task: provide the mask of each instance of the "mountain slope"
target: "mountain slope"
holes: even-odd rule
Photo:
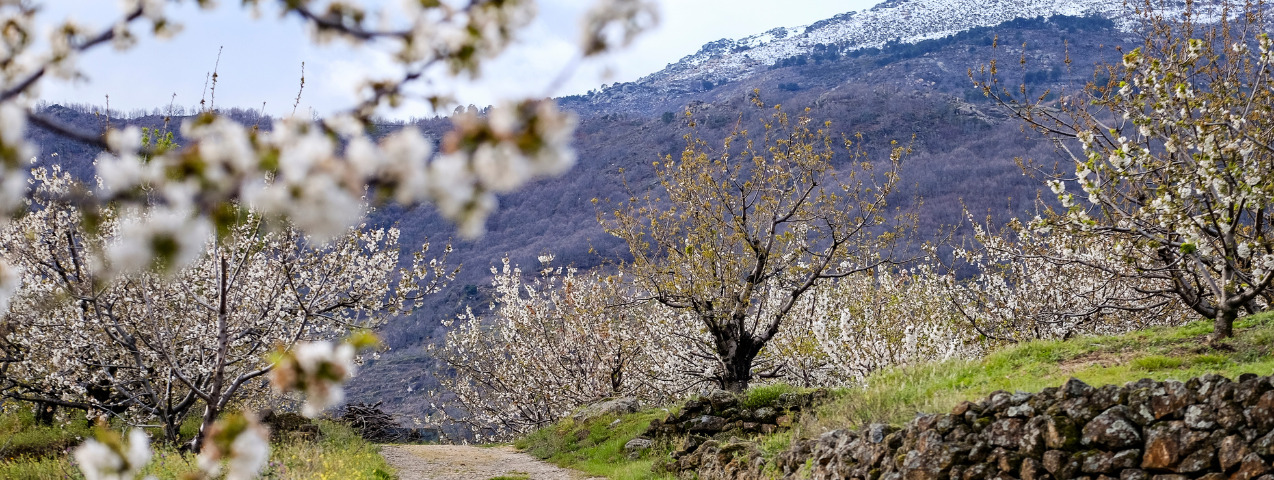
[[[763,33],[735,40],[723,39],[705,45],[700,51],[639,80],[637,84],[658,87],[668,87],[705,80],[717,82],[743,79],[786,58],[813,53],[817,45],[833,45],[844,51],[885,46],[888,42],[909,43],[948,36],[977,27],[993,26],[1018,18],[1050,17],[1056,15],[1081,16],[1098,16],[1117,19],[1127,19],[1127,8],[1122,0],[891,0],[864,11],[846,13],[809,25],[790,28],[779,27]]]

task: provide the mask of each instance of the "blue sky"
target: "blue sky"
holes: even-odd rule
[[[176,38],[167,41],[144,36],[138,46],[122,54],[108,47],[96,49],[81,59],[81,66],[90,78],[80,82],[50,81],[42,84],[40,98],[52,103],[69,102],[103,104],[109,94],[111,107],[118,110],[149,109],[167,105],[175,92],[177,105],[195,106],[204,95],[205,78],[217,61],[218,47],[222,48],[216,97],[218,107],[265,108],[267,113],[278,116],[290,114],[297,91],[302,61],[306,65],[306,84],[298,114],[312,110],[322,115],[351,104],[354,87],[370,74],[389,71],[391,63],[375,48],[351,48],[342,43],[313,46],[301,23],[293,18],[280,19],[268,0],[259,20],[238,6],[239,0],[222,0],[214,11],[202,12],[189,1],[168,7],[185,28]],[[462,104],[484,105],[520,95],[560,95],[581,93],[605,83],[634,80],[694,52],[705,42],[750,35],[775,27],[807,24],[840,13],[871,7],[875,0],[784,0],[660,0],[662,23],[630,48],[580,66],[559,89],[549,90],[553,81],[572,58],[578,34],[577,22],[592,0],[540,0],[540,15],[519,44],[490,66],[478,82],[456,82],[438,78],[430,88],[454,94]],[[69,17],[81,23],[104,27],[120,14],[119,2],[108,0],[48,0],[42,16],[45,28],[53,24],[50,20]],[[385,114],[399,118],[432,115],[425,106],[414,104]],[[394,4],[391,0],[363,3]]]

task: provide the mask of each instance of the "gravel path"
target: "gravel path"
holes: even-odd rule
[[[526,478],[530,480],[583,480],[591,478],[581,472],[563,469],[540,461],[511,447],[481,447],[450,445],[382,445],[380,453],[388,463],[397,469],[401,480],[488,480],[494,477]]]

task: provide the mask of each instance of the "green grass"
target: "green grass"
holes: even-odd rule
[[[561,466],[612,479],[628,480],[672,478],[652,473],[654,459],[666,456],[671,447],[657,444],[646,455],[636,460],[629,460],[622,448],[630,440],[644,433],[652,420],[665,418],[667,414],[663,409],[657,409],[619,417],[608,415],[578,424],[568,417],[559,423],[534,432],[516,441],[513,446],[536,457]],[[620,422],[613,427],[609,426],[618,418]]]
[[[1062,384],[1067,378],[1074,377],[1093,385],[1122,384],[1143,378],[1184,380],[1208,373],[1217,373],[1233,378],[1243,373],[1269,374],[1274,371],[1274,311],[1240,319],[1236,324],[1236,336],[1220,346],[1212,346],[1206,338],[1213,330],[1210,321],[1196,321],[1180,327],[1157,327],[1118,336],[1077,338],[1066,341],[1036,341],[1001,349],[980,360],[959,360],[888,369],[871,376],[862,387],[839,390],[834,400],[801,419],[796,434],[809,437],[834,428],[854,428],[873,422],[902,424],[919,412],[934,413],[947,411],[963,400],[975,401],[997,390],[1032,392]]]
[[[9,459],[22,457],[37,458],[58,455],[77,445],[90,434],[91,430],[84,422],[76,422],[66,425],[37,425],[32,410],[21,408],[12,408],[0,415],[0,459]]]
[[[286,442],[272,445],[270,463],[264,477],[277,479],[386,480],[395,478],[395,472],[378,453],[376,446],[363,440],[352,429],[335,422],[319,421],[320,435],[318,440]],[[88,428],[80,428],[73,425],[54,427],[37,427],[28,412],[15,411],[0,415],[0,432],[10,433],[17,432],[12,438],[21,438],[24,445],[31,444],[30,450],[44,453],[9,456],[0,461],[0,478],[42,480],[83,479],[82,475],[72,463],[68,451],[91,435]],[[161,479],[180,478],[196,470],[194,455],[178,453],[173,445],[153,444],[155,452],[151,461],[142,472],[142,476],[152,475]],[[3,428],[27,427],[30,431],[10,431]]]
[[[777,384],[762,385],[751,388],[742,396],[741,403],[744,408],[750,409],[754,409],[773,404],[776,399],[781,395],[787,393],[798,393],[801,389],[785,383],[775,383]]]

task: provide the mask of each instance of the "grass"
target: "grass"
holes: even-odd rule
[[[772,405],[779,396],[786,393],[798,393],[800,389],[785,383],[775,383],[777,384],[762,385],[751,388],[745,393],[741,399],[741,403],[744,408],[751,409],[759,408],[763,406]]]
[[[1269,374],[1274,371],[1274,311],[1240,319],[1236,324],[1236,336],[1220,345],[1211,345],[1207,338],[1213,329],[1209,321],[1196,321],[1180,327],[1157,327],[1117,336],[1075,338],[1067,341],[1035,341],[1002,349],[980,360],[959,360],[888,369],[871,376],[861,387],[839,390],[835,399],[800,420],[797,435],[812,436],[834,428],[854,428],[873,422],[900,424],[914,417],[918,412],[931,413],[947,411],[963,400],[975,401],[997,390],[1032,392],[1062,384],[1067,378],[1074,377],[1093,385],[1122,384],[1143,378],[1184,380],[1207,373],[1217,373],[1233,378],[1243,373]]]
[[[831,429],[856,428],[875,422],[902,424],[920,414],[946,412],[962,401],[976,401],[997,390],[1035,392],[1047,387],[1057,387],[1073,376],[1092,385],[1122,384],[1143,378],[1184,380],[1207,373],[1218,373],[1234,379],[1242,373],[1272,374],[1274,368],[1274,311],[1239,319],[1235,326],[1236,337],[1216,346],[1207,341],[1212,329],[1210,321],[1197,321],[1176,328],[1158,327],[1117,336],[1075,338],[1065,341],[1037,341],[1003,348],[979,360],[956,360],[887,369],[875,373],[858,387],[838,389],[830,401],[803,415],[793,430],[751,438],[765,454],[772,455],[787,449],[794,438],[811,438]],[[607,428],[617,417],[605,417],[577,425],[569,418],[517,440],[515,447],[559,465],[610,478],[625,479],[666,478],[649,471],[655,459],[668,457],[673,445],[658,445],[641,459],[628,460],[621,449],[627,441],[643,433],[650,420],[668,415],[664,410],[652,410],[620,417],[615,429]],[[748,409],[771,403],[781,394],[800,391],[794,387],[780,384],[755,387],[744,394],[742,402]]]
[[[90,434],[91,430],[84,422],[77,422],[67,425],[37,425],[33,411],[28,409],[12,408],[0,415],[0,454],[0,458],[9,459],[27,457],[36,458],[59,454],[77,445]]]
[[[618,417],[607,415],[578,424],[568,417],[559,423],[534,432],[516,441],[513,446],[536,457],[561,466],[612,479],[631,480],[673,478],[667,475],[659,475],[652,472],[654,458],[665,456],[670,452],[671,446],[656,444],[649,453],[636,460],[629,460],[623,450],[624,445],[630,440],[644,433],[653,419],[664,419],[668,412],[660,408]],[[610,426],[617,418],[620,423]]]
[[[320,435],[316,441],[297,441],[271,445],[271,459],[263,478],[284,479],[320,479],[385,480],[396,478],[395,472],[377,452],[376,446],[363,440],[351,429],[341,424],[329,421],[319,421]],[[0,414],[0,431],[22,441],[28,450],[37,453],[9,456],[0,461],[0,478],[6,479],[55,480],[84,478],[70,460],[69,449],[91,435],[87,427],[80,428],[72,425],[52,427],[36,426],[30,413],[19,410]],[[181,478],[197,470],[194,455],[178,453],[172,445],[155,444],[155,455],[143,471],[142,476],[152,475],[158,479]],[[11,445],[19,444],[19,440],[12,440]]]

